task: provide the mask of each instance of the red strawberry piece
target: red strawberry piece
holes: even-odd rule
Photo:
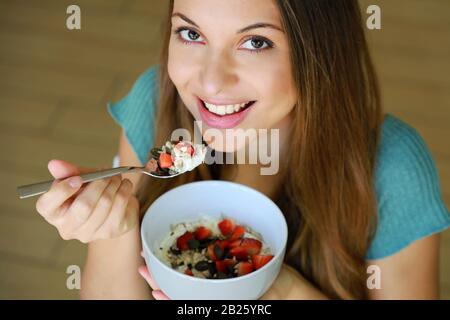
[[[187,275],[192,276],[193,276],[193,273],[191,269],[186,269],[184,273]]]
[[[182,236],[178,237],[177,242],[177,248],[182,251],[187,250],[189,249],[188,242],[190,240],[194,238],[194,234],[192,232],[186,231]]]
[[[231,242],[228,246],[230,248],[243,247],[248,249],[250,255],[258,254],[260,251],[262,247],[262,243],[258,240],[253,238],[242,238],[244,239],[239,239]]]
[[[208,238],[211,234],[211,230],[203,226],[201,226],[197,228],[195,232],[195,238],[198,240],[203,240]]]
[[[161,153],[159,159],[160,167],[163,168],[170,168],[173,164],[172,156],[170,154],[166,153],[162,152],[164,153]]]
[[[157,171],[158,167],[157,161],[153,158],[149,160],[145,167],[146,170],[150,172],[154,172]]]
[[[234,267],[234,266],[236,263],[236,261],[232,259],[224,259],[226,260],[222,260],[216,261],[216,267],[217,271],[224,273],[228,273],[228,269]]]
[[[252,260],[255,270],[257,270],[259,269],[269,262],[273,257],[273,255],[259,255],[257,254],[252,256]]]
[[[238,225],[234,230],[231,235],[229,239],[231,241],[232,241],[236,240],[240,238],[244,235],[246,231],[245,227]]]
[[[194,154],[194,150],[193,146],[189,146],[188,148],[188,152],[192,157]]]
[[[246,258],[247,256],[251,256],[257,254],[261,251],[262,245],[261,241],[251,238],[242,238],[244,239],[234,241],[229,244],[230,252],[229,250],[230,255],[235,256],[236,258],[241,260]]]
[[[247,249],[242,247],[236,247],[229,250],[229,254],[234,257],[238,260],[247,260],[249,255]]]
[[[250,273],[253,272],[254,268],[252,263],[250,262],[241,262],[235,266],[237,270],[238,276],[242,276]]]
[[[235,228],[235,224],[232,220],[228,219],[223,219],[222,221],[218,223],[218,226],[222,234],[222,235],[227,236],[231,234],[234,230]]]
[[[208,245],[207,252],[208,257],[213,261],[222,260],[225,252],[225,248],[227,247],[229,242],[225,240],[218,240]]]

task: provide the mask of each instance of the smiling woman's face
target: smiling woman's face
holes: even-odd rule
[[[169,75],[184,103],[195,119],[202,122],[202,132],[210,128],[222,130],[225,137],[225,129],[262,129],[281,128],[289,119],[289,115],[297,100],[296,91],[292,77],[287,36],[283,30],[279,10],[273,0],[175,0],[172,21],[172,33],[169,46],[168,69]],[[230,141],[216,141],[209,146],[219,151],[233,152],[244,146],[235,145]]]

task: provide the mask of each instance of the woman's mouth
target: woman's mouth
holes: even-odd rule
[[[247,114],[250,108],[254,105],[256,101],[250,101],[234,104],[221,104],[221,105],[209,103],[199,98],[198,99],[198,104],[201,116],[204,121],[211,127],[217,128],[221,129],[232,128],[236,126],[243,121]]]
[[[245,102],[240,104],[226,105],[217,105],[208,103],[204,101],[203,100],[204,105],[210,112],[218,115],[221,116],[237,113],[244,109],[249,107],[250,105],[254,103],[254,101]]]

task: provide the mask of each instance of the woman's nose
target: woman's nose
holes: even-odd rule
[[[200,80],[203,87],[204,93],[210,97],[215,97],[221,92],[234,85],[238,82],[238,78],[234,71],[230,62],[224,57],[217,57],[215,58],[211,58],[206,61],[202,71]]]

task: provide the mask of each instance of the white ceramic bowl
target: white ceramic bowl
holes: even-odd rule
[[[263,194],[253,189],[240,184],[230,182],[209,180],[190,183],[175,188],[167,192],[154,201],[147,211],[143,220],[141,228],[141,235],[146,263],[160,289],[171,299],[211,300],[215,299],[226,300],[239,299],[254,300],[260,298],[269,288],[279,273],[284,258],[287,239],[287,226],[284,216],[276,204]],[[249,274],[239,277],[227,279],[200,279],[177,272],[160,260],[155,254],[159,248],[160,242],[170,231],[170,225],[182,222],[195,221],[205,215],[218,220],[221,216],[233,218],[239,224],[247,225],[262,235],[264,241],[270,248],[274,256],[265,266]]]

